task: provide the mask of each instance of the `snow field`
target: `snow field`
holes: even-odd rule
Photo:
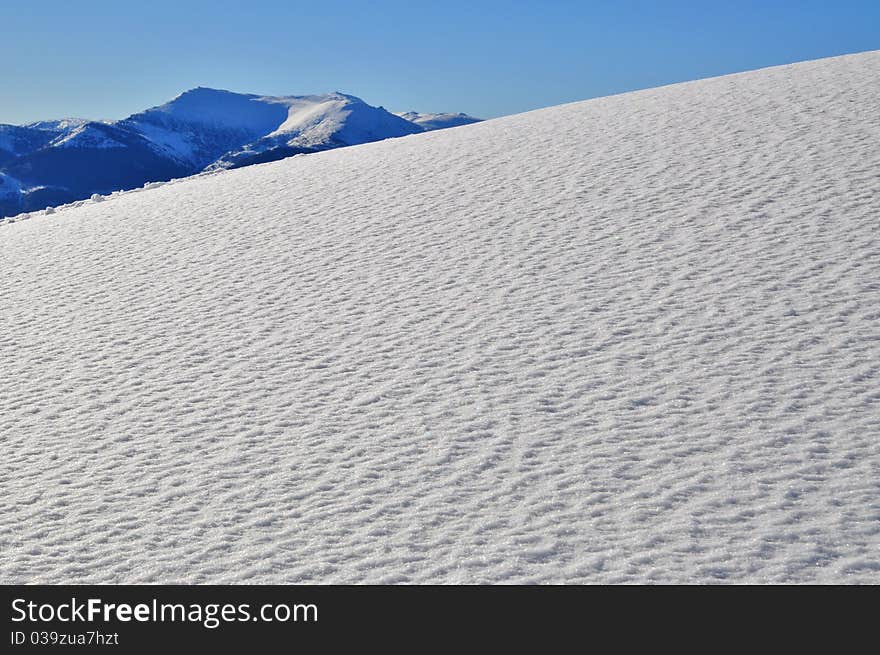
[[[444,131],[336,150],[195,178],[0,225],[0,578],[4,582],[392,582],[880,582],[880,260],[876,226],[880,172],[879,53],[865,53],[592,100]]]

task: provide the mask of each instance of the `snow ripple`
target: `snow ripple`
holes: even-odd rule
[[[14,222],[0,229],[0,578],[4,582],[530,582],[880,582],[880,253],[877,240],[877,199],[880,165],[879,54],[869,53],[609,97],[473,125],[231,171]]]

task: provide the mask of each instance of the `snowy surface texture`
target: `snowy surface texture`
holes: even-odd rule
[[[880,582],[880,248],[877,229],[880,176],[880,53],[867,53],[609,97],[471,125],[234,170],[0,224],[0,577],[3,582]]]

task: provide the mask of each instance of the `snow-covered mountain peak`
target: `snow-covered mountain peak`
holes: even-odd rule
[[[422,132],[426,125],[404,119],[353,95],[337,91],[325,94],[276,96],[239,93],[221,89],[198,87],[182,92],[169,101],[118,121],[93,121],[71,118],[53,121],[39,121],[23,126],[0,125],[0,170],[21,181],[22,196],[13,203],[7,199],[0,202],[0,217],[23,209],[43,209],[48,191],[30,195],[26,190],[51,188],[51,204],[59,204],[101,193],[141,186],[145,183],[190,175],[211,168],[232,168],[284,158],[291,155],[363,143]]]
[[[395,113],[396,115],[421,127],[426,130],[432,130],[443,129],[480,122],[482,119],[476,118],[463,113],[422,113],[413,111]]]
[[[257,133],[264,133],[283,120],[284,112],[274,103],[269,102],[257,95],[236,93],[228,91],[200,87],[185,92],[164,104],[132,116],[128,119],[135,122],[147,122],[163,124],[175,123],[194,124],[216,128],[242,130]]]
[[[235,150],[231,150],[211,166],[220,168],[227,168],[280,158],[294,154],[368,142],[422,132],[424,128],[392,114],[383,108],[371,106],[358,97],[340,92],[318,95],[290,96],[261,96],[258,101],[284,108],[286,116],[273,130]]]
[[[320,147],[330,143],[349,144],[419,132],[418,128],[381,108],[371,106],[356,96],[337,92],[323,95],[293,96],[274,98],[269,101],[288,106],[287,119],[266,137],[271,138],[287,136],[287,145],[297,145],[307,147]]]

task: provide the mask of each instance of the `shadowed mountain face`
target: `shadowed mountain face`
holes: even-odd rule
[[[271,161],[295,155],[423,132],[436,126],[410,120],[341,93],[312,96],[260,96],[197,87],[165,104],[111,123],[75,119],[39,122],[23,126],[0,125],[0,217],[116,191],[136,188],[144,184],[188,176],[207,169],[232,168]],[[413,117],[444,116],[412,113]]]

